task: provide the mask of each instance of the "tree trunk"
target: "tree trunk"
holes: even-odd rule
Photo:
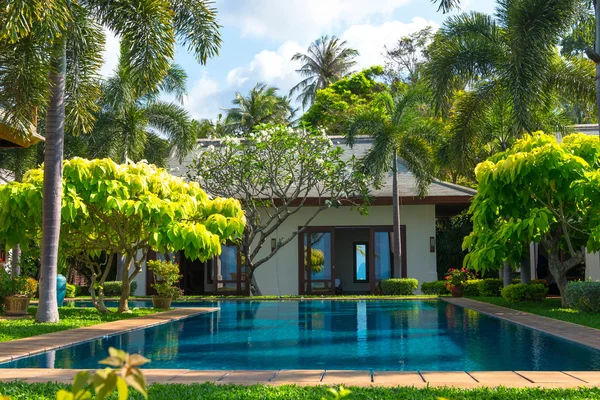
[[[520,271],[520,275],[521,283],[526,284],[532,283],[531,282],[531,268],[529,258],[529,252],[527,252],[527,259],[523,260],[521,263]]]
[[[13,278],[19,276],[21,272],[20,269],[21,249],[19,243],[12,248],[11,257],[11,275]]]
[[[401,247],[401,225],[399,205],[398,173],[397,161],[397,150],[394,148],[392,168],[393,182],[392,192],[393,212],[393,266],[393,276],[406,278],[400,274],[402,274],[401,261],[401,251],[404,251]]]
[[[52,61],[52,70],[50,74],[50,79],[53,85],[46,116],[46,132],[44,158],[43,205],[41,264],[39,289],[40,293],[36,318],[37,322],[59,322],[56,287],[61,213],[64,130],[65,116],[66,48],[63,40],[60,51]]]
[[[600,54],[600,1],[596,0],[594,1],[595,15],[595,41],[594,48],[596,55]],[[599,138],[600,136],[600,64],[596,59],[596,92],[597,112],[599,132]]]
[[[565,290],[567,286],[567,274],[569,270],[582,262],[585,256],[583,252],[576,252],[575,257],[572,257],[566,261],[561,262],[558,255],[560,249],[556,248],[551,251],[548,251],[549,255],[548,259],[550,272],[558,287],[561,297],[561,301],[562,307],[569,307],[565,295]]]
[[[96,279],[96,274],[92,273],[90,285],[90,293],[93,305],[100,313],[105,314],[109,312],[107,308],[104,303],[103,289],[99,289],[99,293],[97,297],[95,289]],[[100,281],[100,285],[104,284]]]
[[[128,306],[128,301],[130,294],[130,273],[129,273],[132,262],[133,257],[128,255],[123,266],[122,273],[122,290],[120,298],[119,306],[118,311],[120,313],[131,313],[131,312]]]
[[[508,286],[508,285],[512,284],[512,269],[508,262],[506,261],[504,262],[503,271],[503,283],[504,287]]]

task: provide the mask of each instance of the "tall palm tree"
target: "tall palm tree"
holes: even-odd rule
[[[346,47],[347,43],[334,36],[323,36],[310,44],[306,54],[297,53],[292,57],[291,61],[299,61],[303,64],[301,68],[296,70],[304,79],[290,90],[290,97],[296,92],[300,92],[296,100],[301,101],[303,109],[308,107],[314,101],[317,90],[323,89],[351,72],[356,63],[355,59],[359,54],[357,50]]]
[[[399,207],[398,169],[399,157],[404,166],[414,175],[419,193],[423,196],[433,180],[432,157],[432,149],[424,138],[424,133],[430,129],[431,125],[420,107],[427,98],[425,91],[420,87],[410,87],[406,91],[393,96],[388,91],[379,93],[374,99],[371,107],[360,112],[350,121],[346,137],[347,143],[352,146],[357,135],[368,135],[373,137],[374,141],[373,145],[362,161],[366,173],[375,178],[376,184],[380,184],[383,178],[392,170],[393,232],[393,255],[394,275],[399,276],[401,269],[401,232],[400,212]]]
[[[45,110],[46,126],[44,169],[42,241],[42,261],[40,285],[40,299],[36,317],[38,322],[55,322],[59,319],[56,298],[56,282],[62,189],[62,167],[64,134],[65,128],[74,133],[88,133],[92,130],[100,87],[98,75],[102,62],[101,56],[104,40],[103,25],[121,37],[122,62],[133,86],[143,91],[156,88],[169,69],[177,39],[195,54],[198,61],[204,63],[208,58],[217,54],[221,41],[216,20],[216,12],[209,1],[165,0],[106,1],[94,0],[49,2],[42,0],[14,0],[0,7],[0,105],[7,111],[4,118],[9,125],[18,127],[27,136],[31,122],[37,118],[38,111]]]
[[[109,157],[122,164],[128,160],[137,161],[144,159],[165,168],[170,148],[175,147],[180,160],[193,149],[196,139],[197,130],[193,128],[191,119],[188,113],[180,104],[161,101],[158,97],[160,93],[172,94],[182,102],[186,92],[186,74],[178,65],[172,65],[169,71],[156,90],[139,94],[127,79],[127,75],[120,70],[103,84],[103,94],[100,111],[92,134],[84,139],[88,144],[88,158]],[[158,135],[166,137],[166,142]]]
[[[293,116],[294,111],[290,106],[288,98],[277,95],[278,88],[267,85],[263,83],[257,83],[251,90],[247,96],[243,96],[239,91],[232,103],[237,107],[226,110],[225,127],[231,132],[239,134],[249,134],[255,126],[267,123],[284,124],[288,122],[289,118]]]
[[[474,155],[474,149],[481,149],[489,143],[498,150],[506,149],[513,140],[524,132],[542,129],[554,132],[567,130],[568,119],[558,111],[558,98],[572,99],[575,103],[593,99],[593,68],[591,63],[581,58],[564,58],[558,54],[556,46],[566,23],[574,17],[574,5],[579,0],[515,0],[498,4],[496,18],[480,13],[468,13],[449,18],[441,28],[429,49],[430,61],[426,69],[426,74],[437,110],[447,117],[452,117],[452,138],[455,156],[465,159],[465,155]],[[471,170],[478,160],[474,158],[466,168]]]

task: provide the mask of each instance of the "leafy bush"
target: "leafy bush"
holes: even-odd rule
[[[66,286],[66,297],[68,298],[72,298],[76,297],[77,291],[77,287],[74,285],[67,283]]]
[[[412,295],[414,290],[418,289],[418,280],[413,278],[392,278],[392,279],[381,280],[381,289],[384,295]]]
[[[547,294],[548,290],[544,285],[535,283],[533,284],[522,284],[512,284],[507,286],[501,290],[501,294],[504,299],[510,302],[519,301],[542,301]]]
[[[13,278],[4,268],[0,268],[0,297],[15,295],[25,295],[32,296],[36,294],[38,286],[37,280],[24,275],[18,276]]]
[[[445,285],[445,281],[435,281],[431,282],[426,282],[422,283],[421,288],[422,293],[428,295],[444,295],[450,293]]]
[[[479,287],[480,280],[476,279],[473,279],[466,281],[463,286],[464,286],[464,296],[468,296],[475,297],[480,296],[480,292]]]
[[[570,282],[567,286],[565,294],[569,307],[574,308],[581,312],[592,313],[596,313],[600,312],[600,281],[580,281],[578,282]]]
[[[104,283],[103,287],[104,289],[104,295],[107,297],[117,297],[121,295],[122,289],[122,281],[108,281]],[[131,284],[131,289],[130,293],[132,296],[137,288],[137,282],[133,281]]]
[[[89,289],[89,287],[87,286],[74,285],[76,288],[76,296],[86,296],[90,294]]]
[[[503,280],[496,278],[487,278],[479,281],[478,285],[479,289],[479,296],[490,297],[499,297],[501,291],[503,287]]]
[[[181,294],[181,290],[174,285],[184,276],[180,274],[179,264],[160,260],[149,260],[147,263],[149,269],[153,272],[156,283],[151,285],[160,297],[170,297],[175,298]]]

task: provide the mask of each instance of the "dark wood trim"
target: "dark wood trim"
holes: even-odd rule
[[[473,196],[469,195],[465,195],[463,196],[427,196],[423,197],[407,196],[399,198],[401,205],[426,205],[449,204],[463,204],[469,206]],[[299,206],[302,201],[303,206],[320,206],[325,204],[326,198],[307,198],[290,203],[292,207]],[[380,197],[375,197],[371,198],[370,205],[376,206],[387,205],[392,205],[392,196],[384,196]],[[357,199],[355,200],[341,200],[341,206],[350,206],[363,203],[361,199]]]
[[[401,274],[402,278],[407,278],[407,256],[406,233],[406,228],[405,224],[400,226],[401,244]]]
[[[353,279],[354,283],[370,283],[370,273],[369,275],[370,270],[369,266],[370,264],[369,260],[370,254],[369,250],[371,246],[370,246],[368,242],[362,241],[353,242]],[[358,266],[357,261],[357,254],[356,247],[361,245],[365,247],[365,274],[366,280],[357,280],[357,270]]]

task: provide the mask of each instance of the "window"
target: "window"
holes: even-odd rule
[[[354,282],[369,282],[368,259],[368,243],[354,243]]]

